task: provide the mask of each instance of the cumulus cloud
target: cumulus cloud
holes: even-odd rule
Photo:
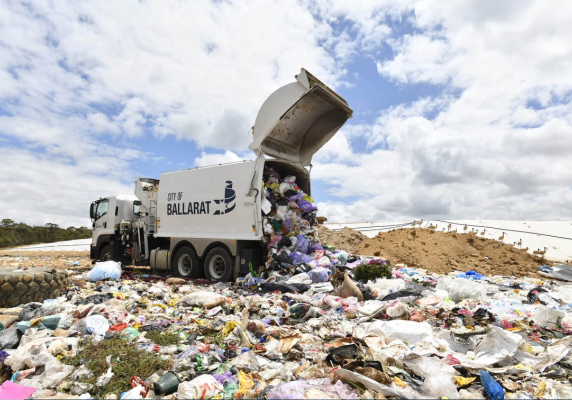
[[[195,159],[194,164],[198,167],[227,163],[236,162],[243,160],[253,159],[255,155],[251,154],[245,154],[241,156],[231,151],[228,150],[223,153],[213,153],[201,152],[201,156]]]
[[[332,183],[331,191],[344,196],[359,196],[360,200],[349,205],[359,216],[364,203],[384,213],[386,219],[425,218],[567,219],[572,217],[572,206],[565,201],[572,196],[572,174],[567,166],[572,136],[571,100],[572,84],[572,45],[568,39],[572,33],[572,26],[566,22],[572,14],[572,6],[565,2],[544,3],[537,1],[496,3],[476,1],[446,3],[430,0],[421,0],[398,12],[412,23],[412,32],[403,36],[394,35],[387,40],[394,54],[376,61],[379,75],[400,85],[433,84],[439,94],[382,110],[374,123],[346,128],[346,136],[366,138],[370,152],[339,156],[357,161],[351,168],[335,168],[335,161],[328,156],[336,152],[331,148],[324,148],[325,157],[317,155],[316,176]],[[326,212],[331,220],[355,220],[355,218],[326,207]]]
[[[302,65],[335,87],[344,72],[338,65],[328,43],[336,34],[329,24],[317,18],[301,3],[285,3],[254,0],[246,2],[176,1],[124,2],[106,1],[94,4],[63,1],[52,4],[34,0],[25,2],[2,0],[0,31],[0,135],[21,143],[23,150],[2,148],[2,153],[13,152],[10,159],[3,157],[4,173],[10,173],[8,162],[26,162],[27,168],[38,173],[53,171],[61,175],[57,185],[45,184],[43,197],[29,197],[42,205],[29,212],[15,205],[15,201],[31,189],[12,183],[11,197],[2,199],[13,206],[3,209],[30,223],[42,222],[51,215],[54,222],[62,222],[58,209],[42,202],[47,197],[67,202],[58,195],[74,188],[82,203],[89,204],[97,190],[82,190],[87,186],[110,188],[133,192],[129,186],[140,163],[156,160],[149,149],[143,149],[145,135],[153,135],[160,139],[169,136],[192,143],[200,149],[208,147],[227,151],[219,155],[201,154],[196,164],[233,160],[240,156],[233,152],[244,151],[251,140],[249,132],[261,102],[278,87],[291,81]],[[84,207],[67,207],[69,221],[89,223]],[[2,174],[2,182],[12,182],[10,175]]]
[[[0,207],[13,213],[9,217],[29,222],[87,223],[85,205],[105,192],[132,192],[132,181],[141,163],[158,163],[152,149],[144,148],[144,137],[169,138],[190,142],[203,152],[194,160],[196,167],[248,158],[249,131],[264,99],[278,87],[290,81],[302,65],[333,87],[352,89],[360,74],[352,69],[353,59],[369,59],[379,73],[379,82],[394,84],[398,88],[433,87],[432,94],[378,111],[371,120],[350,121],[314,158],[313,179],[322,180],[334,201],[319,206],[332,221],[420,218],[531,218],[553,219],[572,218],[572,173],[566,164],[572,136],[572,78],[571,5],[567,2],[464,0],[359,1],[319,0],[311,3],[252,0],[242,2],[176,1],[78,3],[66,0],[50,3],[38,0],[23,2],[0,0],[0,144],[3,157],[0,182],[11,189],[0,201]]]

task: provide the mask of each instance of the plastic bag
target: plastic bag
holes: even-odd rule
[[[494,379],[486,370],[481,370],[480,373],[481,382],[487,394],[487,395],[490,400],[504,400],[504,390],[500,384],[494,380]]]
[[[396,304],[392,304],[391,306],[386,309],[386,314],[391,318],[397,318],[402,316],[407,312],[408,308],[406,304],[401,302],[397,302]]]
[[[296,246],[296,250],[299,252],[304,254],[308,254],[308,248],[310,244],[310,239],[306,236],[302,235],[298,235],[298,241]]]
[[[44,372],[38,375],[33,375],[28,379],[24,379],[19,382],[23,385],[30,386],[39,389],[45,389],[56,386],[58,385],[72,373],[74,368],[73,366],[66,365],[58,361],[57,359],[50,356],[45,365]]]
[[[299,202],[298,200],[298,205],[301,211],[307,213],[318,210],[316,205],[305,200],[300,200]]]
[[[282,194],[290,190],[294,190],[294,186],[293,185],[289,183],[284,182],[279,185],[279,192]]]
[[[0,331],[0,350],[9,349],[14,349],[18,347],[22,334],[15,325],[7,329]]]
[[[40,316],[41,316],[41,311],[42,303],[38,303],[34,302],[33,303],[29,303],[25,305],[20,313],[19,318],[20,321],[29,321]]]
[[[211,375],[202,375],[188,382],[183,382],[178,386],[177,393],[177,398],[188,399],[209,399],[215,396],[224,390],[223,386]]]
[[[453,382],[452,375],[439,373],[431,373],[426,376],[423,385],[425,395],[429,396],[429,398],[441,398],[445,397],[451,399],[455,399],[459,398],[459,394],[454,383]]]
[[[339,368],[332,371],[332,373],[336,375],[342,379],[353,382],[358,382],[364,385],[367,389],[376,391],[382,394],[387,397],[388,396],[400,398],[404,396],[398,392],[393,387],[377,382],[372,379],[360,374],[348,370],[343,368]],[[408,397],[413,398],[413,395]],[[268,398],[271,399],[270,395]]]
[[[142,391],[143,392],[145,392],[145,388],[143,386],[137,385],[135,387],[126,392],[122,394],[120,398],[123,399],[143,399]]]
[[[95,333],[100,336],[104,336],[107,331],[108,331],[110,326],[108,321],[101,315],[92,315],[86,318],[85,317],[85,322],[86,332],[92,334],[90,333]]]
[[[346,252],[344,251],[340,251],[336,253],[335,252],[335,257],[344,265],[345,265],[349,256],[350,255]]]
[[[318,267],[308,272],[307,276],[308,275],[313,283],[326,282],[329,280],[329,274],[330,270],[323,267]]]
[[[313,281],[311,277],[310,278],[310,273],[300,273],[289,278],[286,282],[286,283],[291,284],[311,284]]]
[[[487,292],[486,288],[483,284],[473,281],[461,278],[454,279],[446,278],[440,278],[435,289],[440,290],[444,290],[448,292],[452,300],[456,302],[466,299],[481,300],[487,300]]]
[[[412,345],[422,341],[427,342],[433,342],[433,334],[431,325],[426,322],[419,322],[404,320],[397,320],[385,321],[379,320],[369,323],[364,323],[359,328],[364,329],[368,335],[375,334],[384,334],[386,337],[399,339],[408,344]]]
[[[97,262],[92,270],[87,273],[86,277],[89,281],[96,282],[105,279],[109,279],[116,280],[120,279],[121,275],[121,263],[113,261],[107,261],[103,262]]]
[[[246,371],[244,372],[259,371],[263,367],[268,364],[269,364],[269,360],[263,357],[258,356],[252,351],[248,351],[241,354],[230,361],[229,364],[234,366],[238,369]]]
[[[377,298],[382,298],[392,292],[401,290],[406,288],[405,281],[401,279],[379,279],[376,281],[370,281],[364,286],[373,293],[376,293]]]
[[[114,374],[112,371],[111,360],[111,355],[106,356],[106,362],[108,366],[107,372],[104,374],[98,377],[97,382],[96,380],[96,385],[101,387],[108,383],[110,381]]]
[[[281,383],[268,392],[267,399],[319,399],[336,398],[345,399],[355,399],[359,398],[355,389],[339,380],[334,384],[327,378],[315,379],[305,381],[300,380],[291,382]]]
[[[202,291],[197,291],[184,296],[177,301],[177,305],[178,304],[184,303],[191,306],[196,306],[210,309],[219,306],[224,306],[226,302],[225,297],[219,294],[214,292]]]

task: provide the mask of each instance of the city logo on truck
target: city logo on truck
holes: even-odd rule
[[[236,196],[235,192],[232,188],[233,184],[232,181],[226,181],[226,185],[223,199],[215,199],[211,201],[203,201],[187,202],[183,201],[183,192],[168,193],[167,215],[199,215],[203,214],[222,215],[227,214],[234,210],[236,205]],[[211,203],[214,203],[213,206],[211,209]]]

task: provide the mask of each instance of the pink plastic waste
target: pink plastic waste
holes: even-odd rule
[[[15,399],[21,399],[23,400],[28,398],[38,389],[31,387],[24,386],[17,384],[13,383],[9,381],[5,381],[0,387],[0,400]]]

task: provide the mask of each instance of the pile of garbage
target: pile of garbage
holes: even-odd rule
[[[270,399],[321,398],[367,399],[372,398],[572,398],[572,284],[546,279],[483,274],[469,270],[440,274],[402,264],[393,265],[382,257],[362,257],[320,242],[315,233],[316,206],[313,199],[298,187],[294,176],[281,177],[269,168],[265,172],[264,226],[268,253],[265,264],[233,283],[218,283],[148,275],[145,270],[124,270],[114,261],[98,263],[88,272],[71,270],[67,294],[56,298],[0,310],[0,398],[132,398]]]
[[[371,398],[389,397],[404,398],[438,397],[459,398],[571,398],[572,390],[568,380],[572,374],[572,285],[526,278],[486,276],[471,272],[441,276],[405,266],[394,266],[391,277],[360,282],[370,299],[336,295],[331,282],[311,282],[300,272],[270,292],[264,285],[224,284],[194,284],[178,278],[117,276],[109,261],[102,267],[100,262],[87,276],[84,289],[72,285],[66,296],[0,311],[0,354],[0,396],[12,398],[40,397],[171,398]],[[104,281],[90,282],[104,274],[104,268],[110,276]],[[295,278],[304,283],[287,283]]]

